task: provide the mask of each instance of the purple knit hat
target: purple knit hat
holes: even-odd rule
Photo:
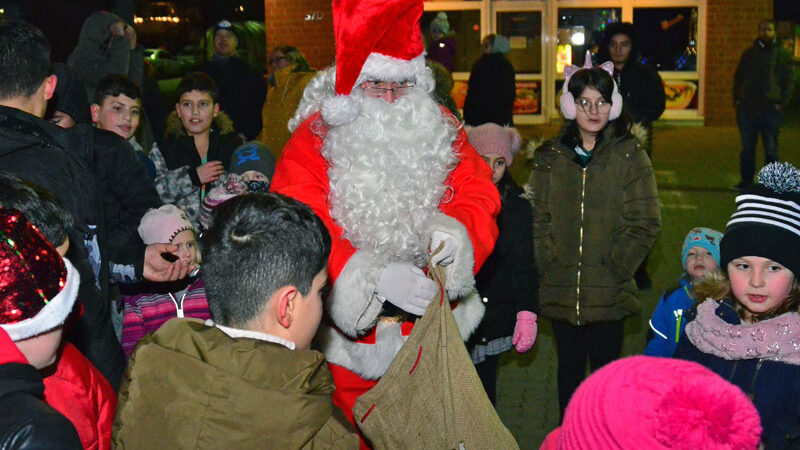
[[[762,429],[758,412],[744,393],[738,388],[699,364],[685,360],[639,356],[634,356],[618,360],[603,367],[586,379],[575,392],[567,408],[556,446],[558,450],[635,448],[642,449],[757,449]]]
[[[496,154],[502,156],[505,160],[508,167],[513,163],[514,156],[520,149],[522,141],[518,131],[512,127],[502,127],[494,123],[488,123],[475,127],[465,126],[465,128],[469,142],[478,152],[482,157],[491,154]]]

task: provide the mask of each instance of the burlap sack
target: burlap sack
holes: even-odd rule
[[[440,285],[440,294],[431,302],[422,318],[417,321],[411,335],[377,385],[357,399],[353,412],[355,421],[365,436],[376,449],[519,449],[518,445],[509,431],[502,423],[486,394],[458,330],[444,288],[443,269],[429,270],[429,276]]]

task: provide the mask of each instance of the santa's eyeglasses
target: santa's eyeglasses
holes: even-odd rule
[[[404,81],[399,83],[375,80],[369,80],[361,83],[360,87],[366,95],[377,98],[381,98],[387,93],[391,92],[395,98],[403,96],[411,92],[415,86],[414,82]],[[384,87],[389,85],[392,87]]]

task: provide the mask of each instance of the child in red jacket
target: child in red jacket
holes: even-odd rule
[[[44,384],[44,399],[47,404],[67,418],[77,431],[83,449],[108,449],[116,404],[116,394],[109,383],[92,363],[71,343],[64,341],[59,346],[54,360],[38,362],[27,357],[31,364],[40,369]],[[42,190],[37,191],[10,175],[0,174],[0,207],[13,208],[22,212],[40,234],[37,239],[49,241],[41,244],[55,247],[55,251],[63,258],[70,244],[66,231],[71,227],[72,219],[49,192]],[[72,308],[71,306],[65,310],[60,322],[63,324]],[[74,272],[75,293],[79,283],[78,272]],[[14,341],[19,341],[20,335],[8,331]],[[16,345],[25,353],[25,343]],[[70,286],[70,279],[67,275],[66,287]],[[52,307],[50,302],[43,312]],[[35,318],[20,323],[33,322]],[[7,291],[3,288],[1,293],[5,295]],[[39,335],[47,336],[50,332]]]

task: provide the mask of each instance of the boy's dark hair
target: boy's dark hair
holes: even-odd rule
[[[282,195],[281,194],[246,194],[231,199],[213,210],[213,226],[203,235],[204,279],[211,318],[219,324],[236,328],[243,328],[262,311],[270,296],[280,288],[289,285],[297,287],[302,295],[308,295],[314,277],[326,266],[331,244],[330,237],[323,223],[309,207],[298,201]]]
[[[141,97],[141,90],[137,82],[128,76],[121,74],[109,74],[100,80],[96,91],[94,103],[102,106],[102,102],[108,97],[115,97],[123,94],[132,99],[135,100]]]
[[[51,73],[50,46],[47,40],[39,29],[23,21],[0,21],[0,75],[0,99],[8,99],[20,97],[31,97]]]
[[[66,242],[68,230],[72,227],[74,222],[72,217],[60,204],[52,193],[36,185],[28,183],[6,172],[0,172],[0,207],[15,209],[23,213],[31,224],[37,227],[42,234],[55,248]]]
[[[602,96],[604,100],[611,102],[614,88],[614,81],[611,75],[604,70],[598,67],[594,67],[590,69],[581,69],[574,73],[570,79],[568,89],[574,98],[578,99],[586,88],[589,87],[596,89]],[[614,131],[613,137],[618,137],[628,133],[630,125],[630,118],[629,113],[623,104],[622,112],[617,119],[608,122],[607,127],[612,127]],[[576,120],[567,120],[565,125],[567,130],[564,135],[566,146],[573,147],[576,145],[583,145]],[[600,132],[597,137],[596,146],[601,142],[604,133]]]
[[[210,76],[203,72],[194,72],[185,76],[181,81],[177,89],[177,98],[180,99],[183,94],[195,90],[202,92],[208,93],[214,102],[217,103],[218,91],[215,81]]]

